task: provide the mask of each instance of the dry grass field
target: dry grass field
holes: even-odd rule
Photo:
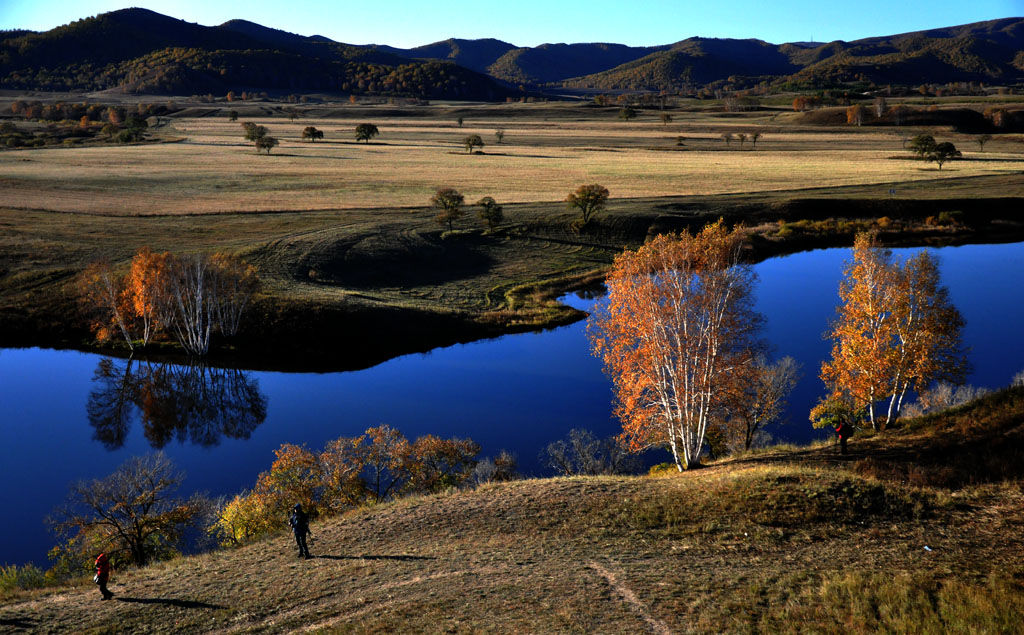
[[[175,119],[156,134],[179,143],[0,152],[0,186],[3,190],[3,206],[38,210],[139,215],[425,207],[437,186],[455,186],[471,201],[490,195],[501,203],[549,202],[563,200],[577,185],[594,182],[607,186],[616,200],[681,196],[798,190],[809,187],[889,184],[966,176],[997,175],[1024,170],[1024,144],[1005,140],[992,141],[981,154],[970,136],[936,133],[955,142],[968,160],[948,164],[940,172],[934,165],[909,160],[901,139],[891,131],[853,127],[814,129],[787,125],[788,116],[721,118],[706,113],[676,113],[668,126],[652,119],[624,122],[612,118],[614,112],[579,109],[545,120],[536,111],[526,111],[521,119],[488,117],[487,106],[467,117],[462,128],[444,114],[433,118],[372,117],[372,109],[358,119],[305,117],[299,119],[244,117],[232,123],[224,115]],[[240,124],[243,119],[268,127],[282,143],[269,154],[257,155],[251,144],[244,141]],[[356,144],[352,131],[362,121],[375,122],[382,134],[369,144]],[[762,132],[755,149],[751,142],[725,144],[721,133]],[[460,139],[478,133],[486,143],[482,154],[467,154]],[[312,143],[301,140],[302,128],[313,124],[325,133],[324,141]],[[504,128],[506,136],[501,144],[496,142],[494,130]],[[676,146],[677,137],[684,137],[684,146]]]

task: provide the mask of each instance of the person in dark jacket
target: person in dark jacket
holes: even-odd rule
[[[107,581],[108,583],[111,568],[109,558],[106,553],[100,553],[95,562],[96,568],[96,581],[99,586],[100,591],[102,595],[102,600],[108,600],[112,598],[114,594],[107,589]]]
[[[854,429],[852,425],[845,421],[843,421],[836,429],[836,431],[841,450],[841,454],[844,455],[848,454],[847,447],[847,441],[852,434]]]
[[[311,558],[307,545],[306,538],[307,534],[311,535],[308,524],[308,515],[303,511],[300,503],[297,503],[294,507],[291,515],[289,519],[289,523],[293,531],[299,551],[299,557],[303,557],[307,559]]]

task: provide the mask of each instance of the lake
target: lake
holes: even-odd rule
[[[43,519],[64,499],[70,482],[107,475],[127,458],[161,448],[186,475],[181,494],[204,490],[213,495],[232,494],[252,485],[258,473],[270,467],[274,450],[287,441],[319,450],[330,439],[361,434],[366,428],[387,422],[411,439],[424,434],[473,438],[483,447],[482,456],[493,456],[504,448],[518,455],[520,470],[529,475],[546,475],[539,453],[549,443],[582,426],[603,437],[617,433],[620,427],[611,415],[612,388],[596,358],[590,356],[582,322],[545,332],[519,334],[400,357],[364,370],[326,374],[260,372],[192,367],[105,358],[95,354],[37,349],[0,350],[0,427],[5,435],[0,451],[0,502],[6,520],[0,528],[0,564],[29,562],[47,567],[46,552],[54,542]],[[816,373],[830,346],[822,337],[835,310],[839,277],[849,249],[826,249],[776,258],[758,264],[757,307],[767,318],[765,334],[777,356],[790,355],[802,364],[802,378],[790,399],[789,424],[769,431],[778,440],[805,442],[825,434],[810,427],[806,413],[824,391]],[[936,248],[951,298],[968,321],[964,334],[973,368],[969,383],[992,388],[1004,386],[1024,367],[1024,343],[1017,332],[1024,321],[1024,303],[1019,280],[1024,268],[1024,243]],[[570,295],[564,301],[585,310],[593,301]]]

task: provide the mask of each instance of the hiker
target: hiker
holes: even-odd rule
[[[102,600],[108,600],[112,598],[114,594],[107,589],[107,583],[109,579],[111,565],[107,554],[101,552],[95,561],[96,571],[95,581],[99,586],[100,591],[102,595]]]
[[[846,455],[848,454],[847,447],[847,441],[850,436],[852,436],[853,430],[853,426],[844,420],[835,429],[839,441],[841,454]]]
[[[306,539],[307,534],[312,535],[308,523],[308,515],[303,511],[300,503],[296,503],[289,519],[289,523],[292,528],[299,551],[299,557],[304,557],[306,560],[311,558],[308,549]]]

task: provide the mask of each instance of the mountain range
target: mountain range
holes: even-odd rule
[[[44,32],[17,30],[0,32],[0,88],[39,90],[115,90],[152,94],[224,93],[229,90],[293,92],[325,91],[413,97],[494,100],[528,92],[601,91],[691,91],[712,85],[740,88],[766,84],[808,88],[823,88],[855,84],[896,85],[941,84],[960,82],[1012,85],[1024,81],[1024,18],[1008,18],[946,28],[844,42],[774,44],[754,39],[719,39],[694,37],[663,46],[635,47],[609,43],[549,44],[524,48],[496,39],[451,39],[409,49],[380,45],[350,45],[321,36],[302,36],[239,19],[209,28],[142,9],[124,9],[84,19]]]

